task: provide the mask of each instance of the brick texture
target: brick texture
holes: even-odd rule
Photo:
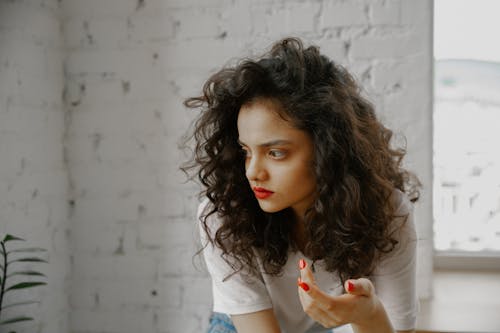
[[[65,159],[65,117],[62,96],[64,81],[63,69],[64,51],[61,30],[61,11],[57,0],[41,1],[0,1],[0,154],[2,162],[0,169],[0,234],[2,238],[8,233],[26,239],[28,243],[17,242],[7,243],[13,247],[43,247],[48,251],[38,255],[48,260],[48,264],[28,264],[14,263],[8,266],[13,270],[34,269],[46,274],[46,286],[6,293],[5,305],[21,301],[37,300],[41,303],[9,308],[2,312],[2,320],[21,315],[33,317],[34,321],[2,326],[0,332],[15,330],[19,333],[44,332],[70,332],[69,313],[69,293],[71,278],[70,253],[71,253],[68,199],[68,171]]]
[[[197,94],[208,75],[233,59],[258,54],[279,38],[293,34],[319,46],[323,52],[353,72],[385,123],[407,137],[408,167],[418,174],[424,186],[416,212],[422,258],[430,258],[419,262],[419,288],[422,298],[430,295],[430,286],[432,227],[432,106],[431,1],[391,0],[309,1],[259,0],[250,1],[208,0],[28,0],[0,2],[0,154],[3,162],[0,171],[0,232],[18,234],[36,245],[48,248],[50,264],[45,267],[50,285],[32,292],[43,301],[29,309],[37,321],[16,326],[17,332],[72,333],[109,333],[146,332],[159,333],[204,332],[211,309],[210,281],[201,259],[193,256],[198,248],[195,216],[198,186],[187,183],[178,165],[186,158],[178,148],[178,142],[197,113],[183,109],[182,99]]]

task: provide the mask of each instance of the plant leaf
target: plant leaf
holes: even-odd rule
[[[24,239],[8,234],[4,237],[3,242],[5,242],[15,240],[25,241]]]
[[[7,278],[12,276],[15,275],[21,275],[36,276],[40,276],[47,277],[44,274],[36,271],[17,271],[19,272],[14,272],[7,275]]]
[[[25,257],[27,258],[22,258],[9,261],[8,260],[8,264],[10,264],[14,262],[43,262],[48,263],[48,261],[44,259],[36,257]]]
[[[33,304],[41,303],[38,301],[23,301],[25,302],[11,303],[7,305],[3,305],[2,308],[3,311],[6,308],[22,305]]]
[[[29,288],[42,285],[46,285],[48,283],[42,282],[20,282],[22,283],[18,283],[4,290],[7,292],[11,290],[20,289]]]
[[[13,323],[22,321],[26,321],[33,320],[33,318],[29,317],[22,316],[18,317],[15,317],[10,319],[4,320],[0,322],[0,325]]]
[[[7,254],[17,252],[44,252],[48,251],[46,249],[33,247],[34,248],[26,248],[16,249],[8,251],[7,250]]]

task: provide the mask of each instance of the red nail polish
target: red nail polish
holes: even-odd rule
[[[300,270],[304,269],[305,268],[307,264],[305,260],[304,259],[300,259],[299,262],[299,266]]]
[[[303,290],[307,292],[310,288],[307,283],[303,282],[302,281],[299,285]]]
[[[347,287],[348,291],[350,292],[354,291],[355,287],[353,282],[349,281],[348,280]]]

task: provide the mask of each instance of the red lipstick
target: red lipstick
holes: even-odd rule
[[[271,191],[261,187],[253,187],[253,189],[255,196],[259,199],[265,199],[272,195],[274,192]]]

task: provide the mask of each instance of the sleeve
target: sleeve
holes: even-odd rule
[[[416,260],[417,238],[414,224],[413,211],[413,205],[406,196],[406,195],[398,191],[399,205],[394,222],[395,227],[401,227],[396,232],[395,236],[399,242],[396,246],[393,251],[384,256],[371,277],[376,293],[381,300],[395,329],[398,330],[410,330],[415,328],[416,320],[418,309],[418,302],[416,294]],[[404,222],[402,226],[400,222]]]
[[[203,253],[206,265],[212,281],[213,303],[213,311],[228,314],[241,314],[250,313],[266,309],[272,308],[272,303],[268,293],[262,276],[250,276],[239,273],[233,274],[233,270],[221,256],[222,252],[216,245],[210,242],[204,229],[200,218],[208,204],[208,199],[200,204],[198,211],[198,218],[200,230],[200,239],[204,248]],[[216,216],[216,214],[212,214],[207,221],[210,234],[213,235],[220,225],[220,221]]]

